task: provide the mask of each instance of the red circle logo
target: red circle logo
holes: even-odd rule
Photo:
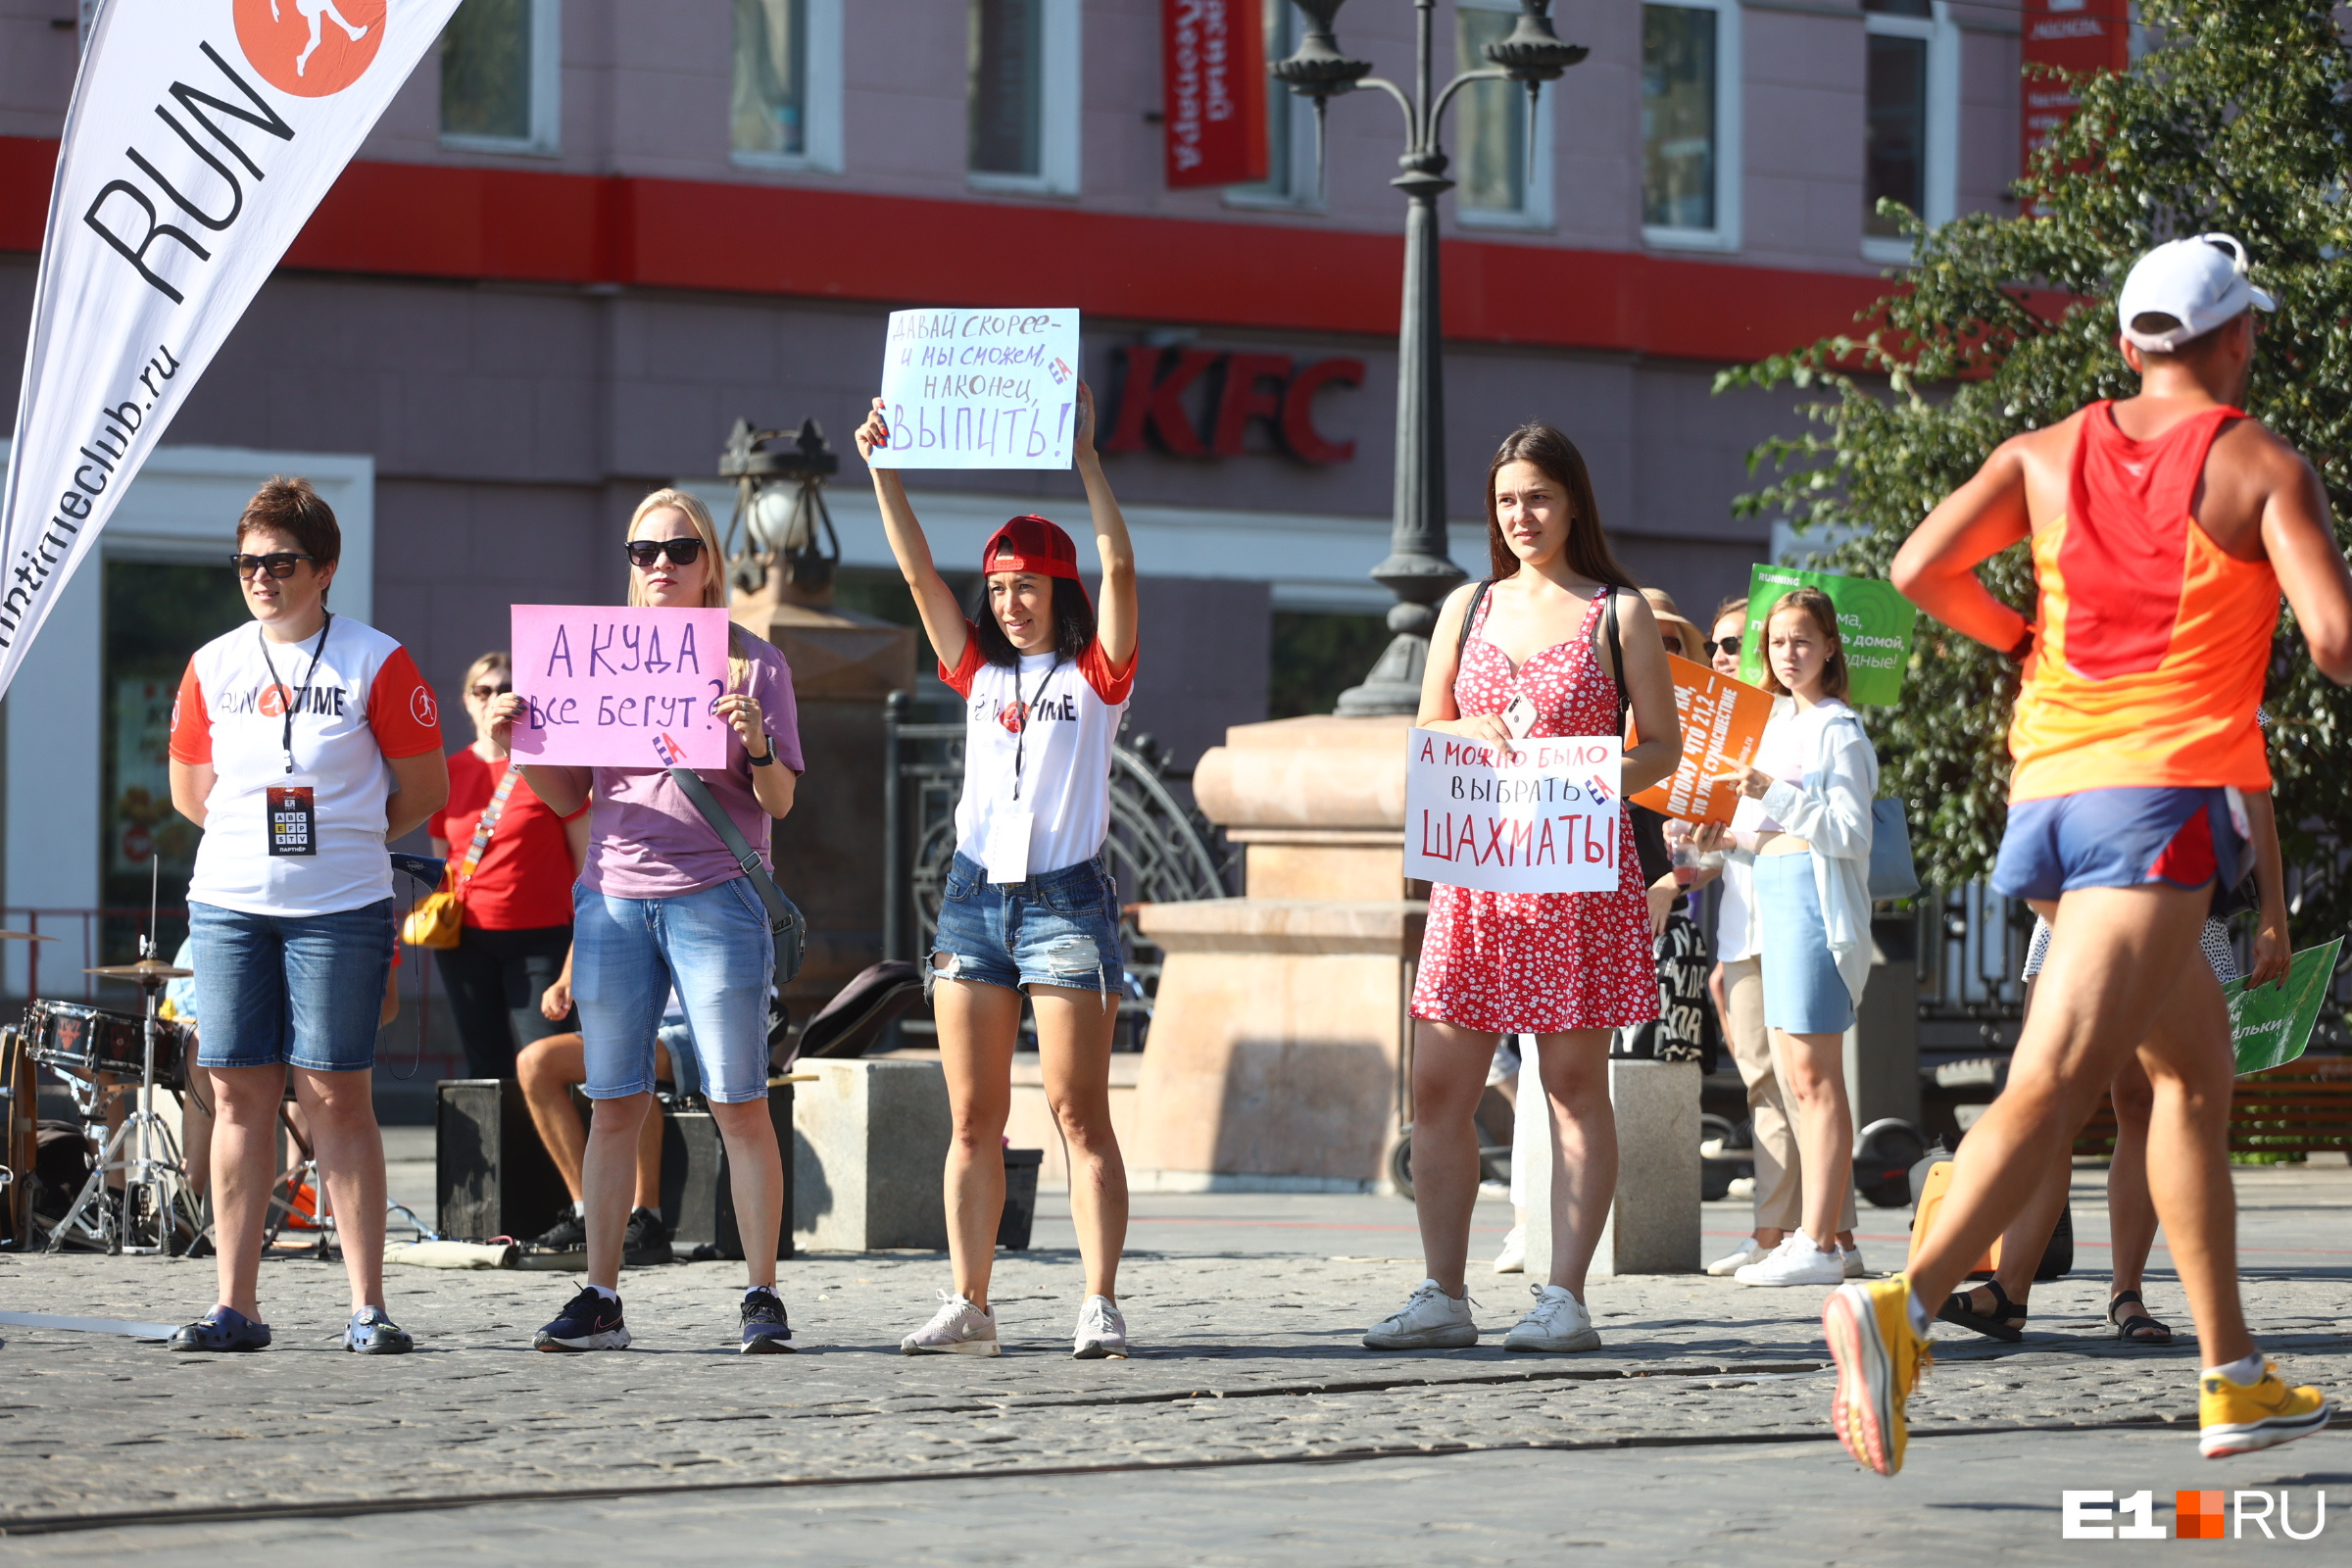
[[[289,695],[282,685],[272,684],[263,689],[257,702],[257,710],[263,716],[274,718],[282,716],[286,711]]]
[[[353,84],[368,71],[379,51],[386,23],[387,0],[234,0],[234,21],[238,41],[249,63],[270,85],[295,96],[313,98],[330,96]]]
[[[412,714],[416,723],[422,726],[433,726],[437,724],[437,705],[430,688],[421,684],[413,691],[411,703]]]

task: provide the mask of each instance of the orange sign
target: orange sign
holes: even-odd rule
[[[1717,673],[1710,666],[1668,655],[1682,735],[1682,757],[1676,771],[1667,779],[1630,798],[1676,819],[1730,824],[1739,797],[1736,785],[1714,780],[1734,762],[1752,762],[1775,700],[1762,689]]]

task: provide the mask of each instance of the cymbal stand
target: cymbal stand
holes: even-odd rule
[[[78,1240],[101,1245],[107,1252],[136,1255],[170,1253],[188,1199],[180,1153],[169,1127],[154,1109],[156,1041],[159,1001],[166,982],[160,975],[138,980],[144,999],[143,1058],[135,1107],[112,1134],[73,1207],[50,1233],[47,1251],[60,1251],[71,1230]],[[107,1176],[119,1171],[123,1179],[121,1210],[107,1200]],[[103,1124],[102,1094],[93,1081],[92,1108],[84,1113],[98,1118],[92,1129]],[[141,958],[152,957],[153,938],[141,938]],[[152,1227],[152,1240],[141,1239],[142,1222]]]

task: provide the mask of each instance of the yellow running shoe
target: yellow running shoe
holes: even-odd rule
[[[1907,1442],[1906,1399],[1932,1361],[1932,1345],[1913,1331],[1908,1312],[1910,1286],[1905,1275],[1883,1280],[1846,1282],[1831,1294],[1823,1310],[1824,1331],[1838,1373],[1833,1404],[1833,1423],[1840,1443],[1855,1459],[1880,1474],[1891,1476],[1901,1469]]]
[[[2218,1373],[2206,1373],[2200,1380],[2200,1453],[2207,1458],[2218,1458],[2276,1446],[2315,1433],[2328,1425],[2335,1407],[2316,1387],[2287,1387],[2278,1374],[2276,1363],[2266,1361],[2263,1378],[2251,1385],[2241,1385]]]

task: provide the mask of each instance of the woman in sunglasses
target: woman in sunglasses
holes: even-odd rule
[[[460,899],[462,923],[456,947],[437,949],[434,955],[472,1077],[514,1078],[518,1050],[563,1028],[541,1016],[537,1001],[561,974],[571,938],[571,885],[585,861],[588,822],[584,808],[563,817],[541,801],[491,735],[490,704],[514,690],[510,655],[500,650],[481,655],[466,671],[463,701],[475,729],[472,744],[449,755],[449,804],[426,824],[434,855],[450,859],[442,888]]]
[[[723,841],[664,768],[530,766],[523,769],[530,785],[555,812],[569,814],[591,800],[586,862],[573,895],[573,990],[593,1112],[582,1175],[588,1284],[534,1338],[535,1348],[551,1351],[618,1350],[630,1343],[617,1287],[634,1194],[638,1134],[654,1103],[656,1032],[672,987],[683,1004],[707,1101],[727,1151],[734,1202],[751,1281],[741,1302],[741,1352],[769,1353],[794,1349],[786,1314],[774,1288],[783,1190],[782,1162],[767,1104],[770,1053],[766,1027],[775,951],[766,908]],[[712,708],[731,729],[726,767],[697,773],[770,871],[770,823],[790,812],[803,764],[791,674],[781,654],[768,643],[730,623],[727,689]],[[626,534],[630,606],[717,609],[725,604],[724,562],[710,511],[693,495],[665,488],[640,502]],[[492,744],[504,753],[525,698],[511,692],[491,699]]]

